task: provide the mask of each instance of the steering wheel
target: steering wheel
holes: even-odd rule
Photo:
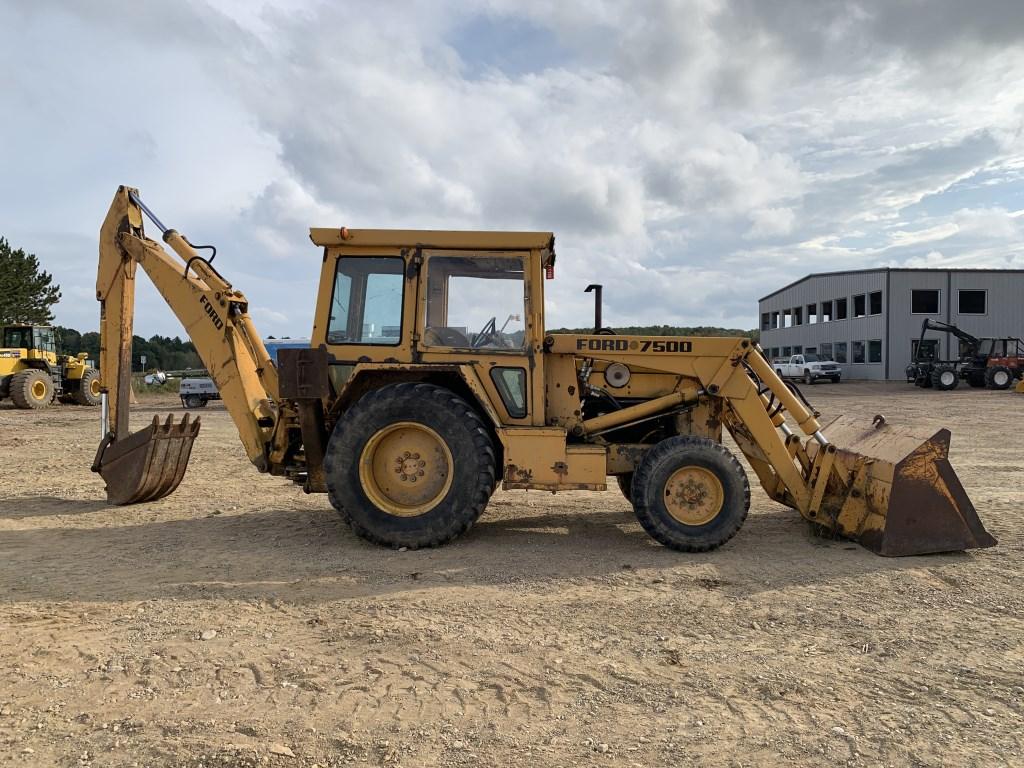
[[[471,345],[474,348],[482,347],[486,342],[497,334],[496,325],[496,316],[492,316],[484,325],[480,331],[474,335]]]

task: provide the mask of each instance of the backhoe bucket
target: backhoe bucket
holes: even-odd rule
[[[187,413],[176,426],[170,414],[163,425],[155,415],[151,425],[120,440],[114,440],[111,434],[100,443],[92,469],[100,474],[106,484],[108,504],[124,505],[160,499],[172,493],[178,486],[183,478],[200,425],[199,418],[190,423]]]
[[[948,459],[950,432],[944,428],[932,434],[910,427],[885,424],[884,418],[876,417],[876,426],[865,425],[863,418],[842,416],[821,430],[836,448],[835,468],[843,482],[830,481],[822,506],[824,524],[843,536],[854,539],[871,551],[884,556],[902,556],[955,551],[994,546],[997,542],[985,529]]]

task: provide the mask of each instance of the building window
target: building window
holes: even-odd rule
[[[882,363],[882,341],[880,340],[868,340],[868,363]]]
[[[779,357],[779,348],[775,347],[773,347],[770,351],[770,357],[774,359],[775,358]]]
[[[770,313],[761,313],[761,329],[762,331],[770,329],[769,323],[770,323]]]
[[[792,352],[792,348],[788,346],[784,346],[782,349],[782,357],[787,358],[791,356]]]
[[[770,326],[772,329],[776,329],[780,328],[780,313],[776,311],[771,313],[771,322]]]
[[[834,358],[835,362],[844,364],[847,363],[847,342],[836,342],[834,346],[835,354]]]
[[[835,320],[843,320],[847,319],[847,298],[842,298],[840,299],[836,299],[835,304]]]
[[[983,290],[960,290],[958,294],[958,314],[983,315],[987,313],[987,291]]]
[[[866,298],[864,294],[853,296],[853,309],[854,317],[864,317],[866,314]]]
[[[792,321],[791,310],[786,309],[781,311],[780,324],[780,328],[788,328],[792,326]]]
[[[793,347],[793,354],[795,355],[799,355],[803,353],[803,347],[799,345],[797,345]]]
[[[911,310],[912,314],[939,314],[940,292],[938,289],[912,289],[912,295]]]
[[[795,308],[792,310],[793,314],[793,325],[798,326],[802,324],[802,312],[801,308]]]
[[[855,364],[863,364],[865,361],[865,341],[852,341],[852,362]]]
[[[805,354],[817,354],[817,347],[815,346],[810,346],[805,348]]]
[[[820,322],[820,317],[817,317],[817,304],[807,304],[806,310],[807,324],[812,324],[816,322]]]
[[[832,343],[822,343],[820,346],[820,356],[822,360],[832,360],[833,356]]]
[[[832,314],[833,301],[823,301],[821,304],[821,312],[819,316],[819,322],[829,322],[833,319]]]
[[[874,315],[881,314],[883,310],[882,303],[882,291],[876,291],[869,294],[869,314]]]

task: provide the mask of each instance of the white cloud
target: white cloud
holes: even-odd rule
[[[793,228],[796,216],[792,208],[766,208],[753,211],[750,216],[752,225],[745,236],[746,239],[759,239],[777,237],[789,234]]]
[[[1018,210],[1023,189],[1024,5],[993,0],[981,14],[955,0],[935,0],[925,15],[884,0],[811,4],[796,0],[643,0],[633,5],[590,0],[554,4],[537,0],[418,1],[409,3],[216,0],[158,4],[42,0],[0,6],[0,62],[9,117],[0,127],[0,159],[7,174],[0,199],[0,233],[39,255],[66,289],[58,321],[94,328],[97,309],[81,299],[94,280],[95,234],[116,184],[134,183],[164,220],[197,240],[219,244],[219,267],[248,295],[264,334],[307,335],[320,260],[305,231],[311,226],[552,229],[558,234],[559,280],[548,286],[550,325],[584,325],[591,302],[579,292],[594,278],[606,283],[607,322],[756,325],[756,298],[807,272],[934,259],[972,266],[1003,266],[1023,251]],[[139,331],[175,333],[177,326],[151,288],[140,292]]]

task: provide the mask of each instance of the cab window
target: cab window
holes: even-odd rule
[[[31,329],[27,328],[7,328],[4,332],[4,337],[3,346],[7,348],[32,348],[32,342]]]
[[[343,257],[338,260],[328,323],[327,343],[332,345],[351,344],[394,346],[401,343],[404,278],[404,260],[400,257]]]
[[[55,353],[56,351],[54,332],[52,328],[37,328],[33,330],[34,344],[34,348],[43,351],[51,352]]]
[[[435,346],[503,351],[521,351],[525,345],[525,295],[524,262],[521,256],[476,254],[463,256],[432,256],[427,261],[427,304],[424,343],[429,346]]]

